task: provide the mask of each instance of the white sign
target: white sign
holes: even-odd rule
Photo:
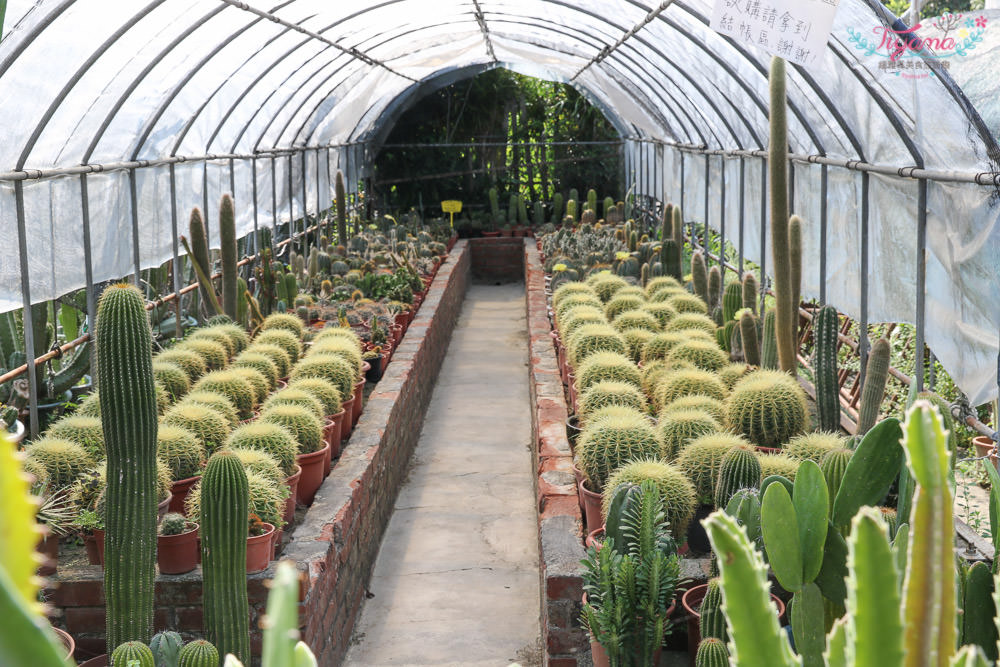
[[[799,65],[812,65],[824,52],[831,31],[839,0],[716,0],[710,25],[713,30],[732,37],[739,43],[750,45]]]

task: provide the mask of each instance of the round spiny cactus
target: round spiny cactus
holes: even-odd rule
[[[682,287],[674,277],[670,276],[660,276],[650,279],[647,283],[644,291],[647,297],[648,297],[662,289],[667,287],[672,288],[681,289]]]
[[[611,381],[624,382],[639,386],[641,379],[639,370],[631,360],[622,354],[614,352],[598,352],[591,355],[576,369],[575,378],[577,391],[582,395],[593,385],[602,381]]]
[[[589,306],[578,306],[568,312],[565,318],[557,321],[559,325],[559,333],[563,344],[567,344],[572,335],[580,328],[586,325],[593,324],[607,324],[607,320],[603,313],[603,311]]]
[[[677,311],[666,302],[652,302],[644,305],[642,310],[655,317],[658,322],[661,329],[672,319],[677,315]]]
[[[46,470],[50,486],[56,490],[68,487],[74,483],[84,472],[95,465],[95,461],[83,446],[72,441],[51,437],[45,437],[31,443],[25,450],[28,459],[39,465]]]
[[[585,419],[597,410],[612,405],[629,407],[643,413],[647,411],[647,405],[646,398],[635,384],[626,382],[608,381],[601,381],[590,385],[580,398],[579,407],[580,416]]]
[[[266,411],[261,413],[260,420],[266,423],[273,423],[283,427],[293,434],[298,444],[298,453],[303,454],[315,452],[323,448],[323,424],[313,411],[308,408],[298,405],[274,405]]]
[[[667,301],[680,315],[686,313],[707,315],[709,311],[707,305],[699,297],[689,294],[676,294]]]
[[[167,362],[175,364],[183,369],[188,379],[189,383],[193,383],[200,377],[207,372],[207,366],[203,357],[192,350],[176,347],[164,351],[158,354],[154,358],[154,362]]]
[[[222,346],[226,351],[227,359],[231,359],[236,353],[236,345],[231,337],[219,330],[213,327],[209,327],[195,330],[188,334],[186,340],[207,340],[215,342]]]
[[[662,413],[659,422],[658,429],[663,445],[660,457],[667,461],[673,461],[681,450],[691,441],[700,436],[720,431],[723,427],[709,414],[699,410],[684,410]]]
[[[716,374],[700,369],[680,369],[670,371],[662,376],[655,390],[656,399],[655,403],[658,407],[662,407],[683,396],[699,395],[706,396],[720,401],[726,399],[726,390]]]
[[[629,296],[630,297],[637,297],[641,299],[645,302],[645,295],[643,290],[640,286],[630,285],[619,289],[615,293],[614,298]]]
[[[259,342],[255,342],[244,352],[259,354],[266,356],[274,363],[278,370],[278,374],[280,378],[287,377],[293,363],[292,358],[286,349],[275,343]],[[284,333],[294,337],[290,332],[281,329],[272,331]]]
[[[228,362],[228,356],[227,349],[217,342],[203,338],[201,339],[191,339],[185,340],[176,345],[173,349],[177,349],[192,352],[199,355],[203,360],[208,371],[217,370],[224,368]]]
[[[156,463],[156,477],[157,503],[163,502],[171,496],[173,479],[169,466],[161,459],[157,458]]]
[[[699,644],[695,660],[695,667],[729,667],[730,663],[729,654],[724,641],[713,637],[705,639]]]
[[[302,352],[302,344],[296,335],[290,331],[282,329],[271,329],[262,332],[254,338],[252,345],[273,345],[283,349],[286,353],[289,365],[297,362]]]
[[[206,450],[195,433],[183,427],[161,423],[157,433],[157,457],[167,464],[173,481],[191,478],[200,474],[202,462],[206,459]]]
[[[24,472],[30,476],[30,490],[32,495],[39,496],[47,495],[51,490],[49,476],[47,471],[37,460],[24,458],[21,462],[21,466]],[[79,483],[79,479],[72,485],[74,486]],[[87,472],[82,475],[86,476]]]
[[[731,363],[718,370],[719,376],[725,386],[730,389],[751,370],[750,366],[740,363]]]
[[[78,406],[74,414],[80,416],[100,418],[100,399],[97,390],[94,390],[83,399]]]
[[[238,458],[247,472],[254,472],[270,480],[276,484],[284,483],[287,478],[284,474],[277,460],[269,454],[260,450],[245,448],[227,449]]]
[[[598,272],[589,276],[585,282],[593,289],[603,303],[606,303],[611,300],[617,291],[628,286],[627,281],[620,277],[610,273]]]
[[[711,318],[703,314],[688,312],[681,312],[668,323],[664,328],[664,332],[682,332],[689,334],[690,331],[700,331],[708,335],[713,341],[715,338],[716,324]]]
[[[219,657],[218,652],[214,645],[205,640],[195,640],[183,646],[179,654],[179,661],[177,667],[216,667],[219,663]]]
[[[329,340],[339,340],[351,342],[360,352],[362,349],[362,342],[356,333],[350,327],[328,326],[318,333],[313,340],[314,344]]]
[[[280,378],[278,367],[271,358],[258,352],[248,351],[244,351],[235,358],[230,368],[238,368],[242,367],[254,369],[266,379],[268,391],[272,391],[276,387],[278,379]]]
[[[240,420],[235,406],[229,398],[216,392],[206,391],[192,391],[180,402],[176,405],[186,405],[197,404],[211,409],[223,416],[230,430],[238,425]],[[206,448],[211,447],[206,442]],[[199,431],[191,428],[197,433]]]
[[[244,469],[247,478],[248,498],[248,509],[247,520],[251,519],[254,515],[262,521],[272,524],[277,528],[283,527],[284,523],[282,518],[285,501],[288,496],[287,486],[282,483],[276,483],[264,475],[249,469]],[[196,517],[201,515],[202,485],[200,481],[191,490],[185,500],[185,514],[190,517]],[[230,454],[230,449],[224,452]]]
[[[273,394],[261,405],[261,413],[267,412],[270,408],[281,405],[294,405],[307,408],[313,414],[321,420],[325,415],[323,404],[312,394],[302,389],[288,387]]]
[[[670,300],[676,296],[680,295],[685,296],[691,296],[684,288],[679,287],[665,286],[667,287],[662,287],[649,294],[648,299],[651,303],[669,303]]]
[[[273,313],[266,317],[261,325],[261,330],[266,331],[272,329],[283,329],[292,332],[301,340],[305,332],[304,326],[300,318],[287,313]]]
[[[626,344],[628,352],[628,356],[634,363],[638,364],[641,360],[642,352],[645,346],[655,335],[653,332],[643,329],[632,328],[622,331],[621,334]]]
[[[255,449],[269,454],[277,460],[286,478],[294,474],[296,463],[295,458],[298,453],[298,445],[293,435],[283,427],[273,423],[263,422],[254,422],[241,426],[233,431],[226,442],[225,449]]]
[[[853,455],[853,450],[846,449],[833,449],[825,453],[822,458],[820,464],[820,468],[824,475],[828,489],[830,506],[832,507],[838,491],[845,475],[847,466]]]
[[[783,453],[767,453],[758,455],[758,459],[761,466],[761,473],[762,479],[775,475],[783,477],[793,482],[800,462],[799,461]]]
[[[321,355],[301,360],[292,371],[290,378],[292,382],[305,378],[319,378],[327,380],[334,384],[341,396],[345,400],[353,395],[356,371],[349,362],[338,356]]]
[[[339,356],[349,363],[356,371],[356,378],[361,378],[362,358],[361,352],[355,347],[353,343],[344,339],[327,339],[326,341],[314,342],[306,356],[307,359],[323,355],[328,355]]]
[[[568,281],[559,286],[553,293],[551,299],[553,309],[558,309],[559,305],[568,297],[576,295],[589,295],[597,298],[596,293],[589,286],[582,282],[576,281]]]
[[[173,405],[173,401],[170,395],[162,385],[158,382],[154,381],[154,395],[156,402],[157,414],[161,416]]]
[[[608,320],[612,321],[621,314],[628,311],[640,309],[646,303],[644,298],[640,296],[629,295],[621,296],[617,295],[604,305],[604,313]]]
[[[697,500],[694,487],[681,471],[674,466],[652,458],[642,458],[630,462],[622,466],[608,479],[602,494],[602,516],[606,516],[610,504],[616,490],[623,485],[628,484],[638,485],[648,479],[653,480],[659,489],[664,505],[665,512],[671,534],[679,544],[686,540],[688,526],[695,513]]]
[[[704,503],[709,504],[714,503],[715,491],[722,459],[729,450],[737,446],[750,447],[749,443],[740,436],[727,433],[710,433],[699,437],[689,442],[678,454],[675,464],[695,486],[699,499]]]
[[[158,534],[167,536],[170,535],[180,535],[187,531],[188,519],[182,514],[170,512],[166,514],[160,522]]]
[[[690,395],[680,397],[672,401],[661,409],[660,413],[660,417],[676,411],[697,410],[707,413],[720,424],[724,424],[725,413],[724,404],[719,400],[703,395]]]
[[[612,321],[612,326],[620,332],[624,332],[630,329],[640,329],[655,333],[661,329],[660,323],[655,316],[643,310],[629,310],[621,313]]]
[[[189,391],[190,385],[187,374],[180,366],[174,363],[160,360],[152,362],[152,369],[155,381],[163,387],[171,398],[171,403],[178,400]]]
[[[800,435],[791,439],[784,447],[784,453],[799,460],[809,459],[819,464],[827,452],[835,450],[848,448],[848,438],[835,433],[817,431]]]
[[[592,354],[603,351],[612,352],[624,355],[628,352],[624,340],[618,332],[608,324],[589,324],[581,327],[574,332],[566,345],[570,363],[574,368],[578,368],[585,359]]]
[[[110,667],[155,667],[155,660],[151,649],[143,643],[139,641],[128,641],[116,647],[112,653],[110,660]]]
[[[645,365],[653,361],[659,360],[663,361],[666,360],[671,350],[679,344],[693,340],[702,339],[711,342],[709,338],[700,333],[688,332],[665,332],[656,334],[648,341],[642,352],[642,363]]]
[[[322,404],[324,416],[334,415],[341,411],[343,402],[348,397],[342,397],[336,385],[329,381],[321,378],[304,378],[290,382],[288,389],[302,390],[310,394]]]
[[[667,364],[673,367],[679,362],[687,362],[698,368],[710,371],[717,372],[729,363],[729,356],[720,349],[716,343],[705,340],[691,339],[673,346],[666,358]]]
[[[191,390],[198,392],[213,392],[221,395],[228,399],[235,407],[240,420],[251,419],[256,402],[256,392],[252,384],[239,373],[227,370],[221,371],[212,371],[201,378]]]
[[[247,366],[239,366],[234,364],[228,367],[225,372],[235,375],[242,378],[252,387],[253,393],[253,402],[255,406],[265,399],[270,392],[270,385],[265,375],[253,367]]]
[[[655,429],[645,417],[626,408],[610,406],[592,415],[577,441],[576,450],[579,466],[588,480],[590,489],[595,492],[602,491],[609,477],[621,466],[633,460],[658,457],[661,449],[660,439]]]
[[[46,433],[46,437],[68,440],[82,446],[95,461],[105,458],[104,434],[101,420],[97,417],[78,415],[72,415],[61,419],[51,426]]]
[[[250,338],[244,329],[240,326],[234,323],[224,323],[212,324],[210,321],[210,327],[203,330],[222,333],[229,338],[235,354],[238,354],[246,349],[250,344]]]
[[[735,385],[726,402],[727,422],[730,429],[742,434],[755,445],[771,447],[781,447],[794,437],[804,432],[808,424],[808,408],[804,392],[795,379],[781,371],[757,370],[746,376]]]
[[[762,473],[760,462],[754,449],[743,446],[735,446],[725,453],[720,464],[719,477],[716,486],[714,499],[716,508],[725,508],[729,500],[738,490],[746,488],[759,489]]]
[[[603,314],[604,307],[600,300],[594,295],[577,294],[564,299],[554,311],[557,323],[562,323],[567,321],[572,315],[578,311],[592,310],[597,311]]]

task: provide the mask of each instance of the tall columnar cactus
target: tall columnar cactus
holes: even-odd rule
[[[507,219],[507,223],[512,226],[517,224],[518,208],[520,199],[516,194],[512,193],[508,196]]]
[[[749,310],[745,310],[741,316],[739,324],[740,328],[740,339],[746,363],[751,366],[761,366],[762,361],[757,334],[757,320]]]
[[[552,201],[552,214],[550,220],[551,223],[555,225],[561,222],[564,209],[564,199],[562,193],[558,192],[554,194]]]
[[[178,667],[218,667],[219,661],[219,656],[218,651],[213,644],[205,640],[194,640],[183,647],[180,652],[179,657]]]
[[[667,203],[664,208],[661,223],[660,238],[661,244],[669,239],[673,238],[673,203]]]
[[[877,421],[887,382],[890,356],[890,346],[888,340],[882,338],[875,341],[870,352],[866,370],[865,379],[859,404],[859,414],[857,428],[857,435],[863,435],[874,426]]]
[[[220,451],[210,458],[201,481],[200,526],[202,544],[203,592],[203,610],[206,635],[222,654],[231,653],[243,661],[249,660],[249,614],[246,581],[246,551],[248,531],[248,485],[247,476],[238,457],[230,452]]]
[[[491,187],[488,194],[492,219],[493,223],[497,224],[501,215],[500,211],[498,193],[496,187]]]
[[[768,184],[770,193],[772,250],[776,312],[776,331],[778,346],[779,367],[782,371],[795,374],[797,366],[795,338],[793,334],[795,327],[793,300],[794,296],[789,246],[789,214],[787,168],[787,111],[785,61],[775,56],[771,61],[770,76],[770,138],[768,164]]]
[[[629,252],[636,252],[638,248],[639,237],[637,231],[631,231],[628,235],[627,243]]]
[[[212,271],[210,260],[205,223],[200,209],[195,207],[191,212],[189,219],[189,232],[192,258],[204,274],[210,278]],[[210,282],[199,279],[199,290],[202,296],[203,303],[207,305],[213,303],[210,292],[213,288]]]
[[[235,321],[239,321],[238,304],[238,282],[237,249],[235,223],[235,213],[233,199],[229,194],[224,194],[221,199],[219,217],[220,243],[221,247],[223,307],[226,315]]]
[[[526,198],[522,195],[517,198],[517,203],[518,207],[517,212],[517,220],[519,225],[527,225],[528,221],[527,203]]]
[[[335,178],[335,196],[336,214],[338,234],[338,241],[341,246],[347,246],[346,203],[346,191],[343,173],[338,169]]]
[[[853,455],[853,451],[846,449],[834,449],[824,454],[820,462],[820,468],[823,473],[829,493],[830,507],[832,508],[837,494],[846,473],[847,467]]]
[[[571,196],[569,200],[566,203],[566,214],[569,219],[574,226],[578,221],[578,203],[576,199]]]
[[[751,309],[754,314],[757,314],[758,300],[758,284],[755,276],[751,271],[744,274],[742,281],[742,307]]]
[[[597,211],[597,194],[595,190],[591,188],[587,193],[587,205],[589,210],[593,211],[596,217]]]
[[[708,582],[705,595],[700,608],[699,629],[702,640],[713,638],[723,641],[727,640],[726,621],[722,609],[722,595],[719,581],[716,577]]]
[[[764,317],[761,344],[761,366],[766,369],[773,370],[778,368],[778,355],[776,333],[776,316],[773,308],[765,313]]]
[[[678,255],[680,256],[684,248],[684,229],[683,214],[681,208],[678,206],[674,206],[672,210],[672,230],[673,238],[678,248]]]
[[[720,304],[720,298],[722,287],[722,276],[721,271],[717,265],[713,265],[708,273],[707,302],[710,308],[717,308]]]
[[[788,224],[789,261],[792,317],[793,323],[792,331],[797,349],[798,343],[799,306],[801,299],[802,259],[803,255],[802,236],[803,221],[798,215],[792,215]]]
[[[745,447],[737,446],[732,448],[726,453],[721,461],[719,475],[715,491],[715,504],[717,508],[725,508],[730,498],[739,490],[747,488],[755,489],[759,488],[761,479],[761,466],[754,452]]]
[[[544,223],[544,204],[540,201],[536,201],[533,206],[533,224],[537,227],[541,227]]]
[[[826,305],[815,314],[814,325],[815,350],[814,367],[816,386],[816,401],[820,430],[831,432],[838,431],[840,424],[840,408],[837,360],[839,325],[837,310],[832,306]]]
[[[695,251],[691,257],[691,273],[694,290],[694,292],[705,304],[709,304],[708,283],[708,274],[704,256],[701,251]]]
[[[723,317],[725,321],[730,321],[736,319],[736,313],[743,308],[742,293],[742,285],[738,282],[730,282],[725,288],[722,301]]]
[[[101,297],[95,334],[97,351],[102,426],[104,430],[107,468],[105,498],[105,554],[104,585],[107,613],[107,650],[109,654],[126,640],[149,641],[153,633],[153,622],[157,508],[157,437],[158,415],[152,368],[152,335],[143,297],[136,288],[127,284],[117,284],[108,288]]]
[[[704,639],[699,645],[695,660],[695,667],[727,667],[730,665],[729,654],[724,641],[714,638]]]
[[[661,263],[664,275],[672,277],[679,281],[682,279],[682,265],[680,261],[680,249],[677,244],[673,239],[668,239],[662,242],[661,251]]]

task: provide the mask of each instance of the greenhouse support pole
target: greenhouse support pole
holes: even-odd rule
[[[251,191],[253,214],[254,236],[254,244],[256,253],[260,253],[262,249],[260,241],[259,224],[258,186],[257,179],[257,157],[251,158],[251,174],[252,178]],[[250,274],[253,275],[252,269]]]
[[[685,208],[685,184],[684,151],[678,150],[680,161],[680,202],[681,216],[680,216],[682,227],[683,227]]]
[[[272,199],[271,203],[272,217],[272,245],[278,241],[278,225],[276,171],[276,158],[272,154],[271,161],[271,183]],[[276,257],[272,259],[278,259]]]
[[[303,239],[302,244],[304,257],[308,260],[309,249],[308,234],[308,223],[307,216],[308,212],[307,199],[307,175],[306,152],[304,147],[301,153],[302,198],[303,196],[302,209],[302,223]],[[318,209],[317,211],[317,224],[318,222]]]
[[[869,321],[869,246],[869,204],[870,176],[868,172],[862,172],[861,212],[860,285],[861,289],[860,298],[860,311],[859,334],[858,338],[860,362],[859,387],[863,387],[865,378],[869,349],[868,325]]]
[[[233,199],[235,204],[236,195],[235,180],[235,175],[234,158],[230,157],[229,160],[229,177],[230,195]]]
[[[744,239],[745,223],[744,219],[745,211],[745,158],[740,155],[740,180],[739,195],[738,258],[739,277],[742,281],[744,270]]]
[[[926,248],[928,183],[926,179],[920,178],[918,183],[917,236],[916,315],[915,313],[916,327],[915,354],[916,363],[914,372],[917,392],[924,391],[925,357],[926,297]],[[933,371],[933,362],[930,367]]]
[[[705,153],[705,165],[704,169],[705,173],[704,204],[703,235],[702,246],[708,254],[709,250],[708,246],[709,234],[709,211],[710,189],[710,156],[708,152]]]
[[[81,174],[81,194],[82,236],[84,254],[85,270],[85,288],[88,325],[88,331],[93,331],[96,323],[97,314],[95,288],[94,283],[89,204],[89,196],[87,174]],[[91,362],[91,368],[96,370],[96,348],[91,346],[90,354]],[[93,385],[97,388],[97,374],[92,370],[91,377]]]
[[[316,229],[316,233],[317,245],[319,245],[319,238],[323,235],[323,231],[320,226],[320,213],[322,209],[320,169],[320,159],[321,149],[317,147],[316,152],[316,201],[317,206]]]
[[[140,254],[138,211],[137,185],[136,180],[136,170],[132,168],[128,170],[131,211],[132,236],[133,248],[134,272],[134,282],[137,287],[140,282],[141,263]]]
[[[932,392],[936,390],[936,371],[935,366],[936,358],[933,351],[929,351],[928,358],[929,356],[929,388]]]
[[[762,156],[761,179],[760,216],[760,255],[761,259],[760,264],[761,277],[760,282],[760,306],[759,310],[762,322],[765,311],[765,299],[768,287],[768,282],[766,274],[767,238],[767,165],[766,158]]]
[[[209,209],[208,180],[207,172],[208,160],[202,161],[203,169],[203,213],[205,232],[206,246],[210,251],[211,245]],[[173,170],[170,171],[173,175]]]
[[[820,263],[819,267],[820,279],[820,305],[826,305],[827,248],[828,214],[827,193],[828,195],[828,166],[824,164],[821,168],[820,222]]]
[[[288,153],[288,184],[288,209],[289,215],[288,230],[289,238],[293,240],[290,244],[290,251],[294,250],[294,240],[296,231],[294,224],[294,204],[293,163],[292,154]]]
[[[725,156],[720,154],[720,235],[719,264],[722,276],[722,285],[725,285],[726,260],[726,249],[725,245],[726,239],[726,188],[725,171],[726,167],[725,160]]]
[[[23,318],[26,362],[27,366],[29,390],[29,428],[31,438],[37,437],[39,431],[38,414],[38,401],[36,380],[37,370],[34,361],[34,341],[33,320],[31,312],[30,284],[24,204],[23,181],[16,181],[14,185],[18,236],[18,245],[21,280],[22,299],[25,316]]]
[[[788,162],[788,189],[789,213],[790,215],[795,213],[795,166],[793,161],[789,159]]]
[[[178,214],[177,210],[175,166],[172,162],[169,166],[169,179],[171,199],[172,258],[173,288],[177,297],[174,301],[175,305],[175,336],[178,340],[183,337],[183,331],[181,319],[181,297],[180,293],[181,283],[179,253]],[[206,219],[206,239],[207,235],[207,217]]]

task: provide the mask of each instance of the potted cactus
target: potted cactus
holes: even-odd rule
[[[180,574],[192,571],[197,566],[198,558],[198,524],[188,520],[180,513],[168,513],[160,523],[157,541],[157,563],[161,574]]]
[[[0,402],[0,433],[5,433],[10,440],[17,446],[24,440],[26,432],[25,426],[18,418],[18,411],[16,407],[6,405]]]

